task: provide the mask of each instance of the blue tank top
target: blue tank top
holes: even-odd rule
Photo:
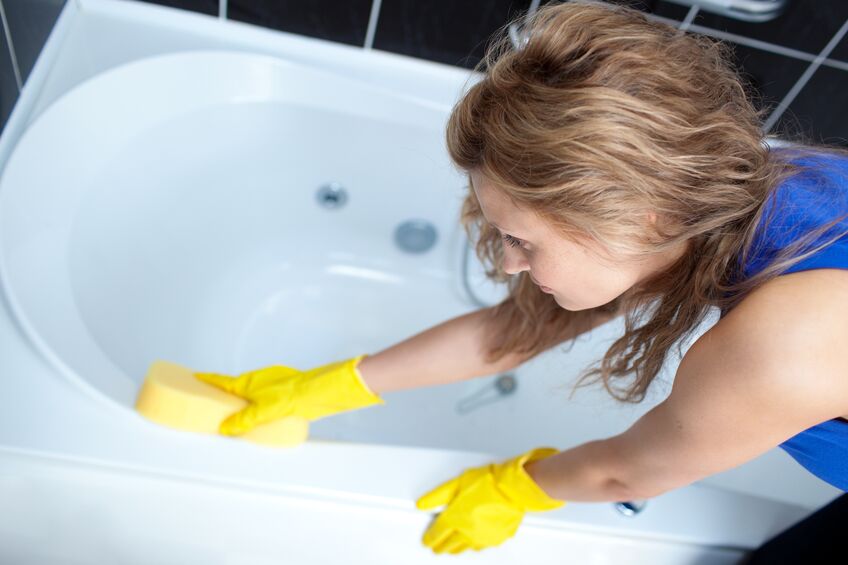
[[[794,158],[793,162],[816,166],[823,162],[835,165],[838,172],[818,168],[816,173],[806,171],[785,181],[770,195],[765,212],[755,233],[752,249],[742,271],[746,278],[758,272],[771,261],[776,251],[790,244],[810,229],[825,224],[848,211],[848,157],[821,154],[814,157]],[[835,418],[820,423],[784,441],[779,446],[800,464],[819,478],[844,491],[848,491],[848,419]],[[848,236],[844,236],[822,249],[781,272],[780,275],[820,268],[837,268],[848,269]],[[848,219],[843,221],[817,239],[814,246],[833,238],[839,232],[848,230]],[[774,206],[778,206],[766,233],[762,230],[765,216]],[[802,254],[806,250],[799,250],[795,256]]]

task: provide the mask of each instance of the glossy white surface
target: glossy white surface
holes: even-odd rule
[[[236,373],[284,359],[294,366],[310,366],[320,359],[374,349],[392,335],[457,314],[462,304],[449,296],[451,238],[457,235],[461,179],[444,158],[442,123],[444,112],[379,89],[275,58],[227,51],[202,51],[156,56],[113,69],[79,86],[53,104],[25,133],[5,171],[0,199],[0,263],[10,301],[32,337],[70,378],[78,377],[120,403],[130,406],[152,360],[160,357],[202,370]],[[417,257],[395,247],[392,234],[399,223],[420,217],[436,225],[441,241],[435,251]],[[319,187],[341,181],[350,198],[344,209],[325,209],[315,202]],[[419,313],[419,300],[433,305],[426,314]],[[376,320],[392,317],[391,331]]]
[[[0,514],[0,560],[18,565],[42,565],[46,563],[90,563],[93,555],[99,563],[178,565],[201,562],[213,565],[292,563],[344,563],[368,565],[386,563],[424,564],[446,559],[493,564],[523,562],[545,564],[562,563],[564,555],[571,563],[608,563],[612,555],[628,565],[674,565],[684,563],[736,564],[738,552],[629,537],[566,531],[544,527],[529,528],[498,547],[455,555],[435,556],[419,539],[430,518],[409,508],[377,508],[340,500],[286,496],[269,490],[245,489],[234,490],[211,482],[180,480],[149,474],[66,464],[54,461],[45,464],[27,456],[0,460],[0,471],[16,474],[21,479],[0,482],[0,497],[19,512]]]
[[[131,410],[132,399],[151,360],[161,357],[204,370],[235,372],[278,362],[307,367],[383,348],[471,308],[458,276],[464,242],[457,220],[463,182],[443,151],[443,127],[452,102],[468,77],[460,69],[266,30],[141,3],[85,0],[68,6],[45,52],[0,142],[0,157],[9,158],[0,178],[0,270],[5,298],[0,316],[0,381],[10,405],[0,413],[0,468],[8,497],[19,513],[36,503],[32,520],[0,523],[0,532],[22,562],[42,517],[57,514],[57,528],[72,527],[57,509],[79,507],[132,522],[132,529],[110,531],[118,547],[183,507],[200,505],[205,516],[239,515],[261,537],[278,535],[278,519],[303,527],[292,540],[318,535],[329,541],[316,563],[349,557],[345,528],[395,532],[390,543],[371,546],[362,562],[437,558],[419,546],[427,515],[414,509],[415,498],[463,469],[545,444],[563,448],[621,432],[667,393],[675,363],[642,406],[619,406],[601,390],[581,391],[569,402],[568,387],[581,370],[598,359],[622,328],[616,321],[581,339],[568,351],[553,349],[517,369],[517,392],[504,398],[493,394],[495,377],[385,395],[386,406],[345,413],[313,423],[309,443],[280,452],[230,439],[172,431],[149,423]],[[557,511],[527,518],[517,537],[487,556],[494,564],[537,547],[538,556],[567,554],[606,562],[623,552],[621,535],[641,539],[629,548],[633,563],[690,563],[700,544],[751,548],[838,494],[776,449],[741,467],[651,500],[641,515],[625,518],[609,504],[570,503]],[[393,228],[413,217],[431,221],[440,234],[434,250],[408,256],[393,245]],[[213,524],[194,537],[173,536],[166,547],[201,552],[204,543],[227,543],[224,531]],[[314,201],[319,185],[340,181],[350,193],[347,207],[325,210]],[[67,551],[94,551],[96,528],[81,521]],[[260,552],[269,559],[292,544],[268,540]],[[480,283],[476,262],[473,286],[491,301],[498,293]],[[134,510],[153,491],[165,497],[138,514]],[[721,551],[698,562],[732,563]],[[171,480],[183,480],[184,494],[176,495]],[[310,506],[317,496],[331,506]],[[138,471],[162,477],[152,483]],[[470,403],[495,399],[466,411]]]

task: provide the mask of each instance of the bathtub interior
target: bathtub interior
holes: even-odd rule
[[[456,216],[464,181],[444,158],[443,135],[444,109],[413,103],[389,92],[265,56],[218,52],[198,52],[154,57],[121,66],[83,83],[55,102],[24,134],[8,163],[0,187],[3,286],[30,334],[76,375],[113,400],[128,404],[152,359],[165,358],[207,370],[233,372],[284,360],[296,366],[371,349],[402,332],[437,321],[460,306],[458,293],[450,294],[452,247],[459,235]],[[393,230],[401,221],[420,218],[432,223],[440,236],[430,253],[406,254],[393,245]],[[348,205],[338,209],[321,208],[316,200],[317,188],[330,181],[341,182],[349,193]]]
[[[144,131],[100,170],[77,208],[70,237],[69,264],[73,296],[89,331],[113,361],[138,377],[152,358],[159,356],[202,370],[233,373],[276,363],[304,367],[369,350],[422,322],[434,322],[458,301],[444,299],[451,283],[448,263],[454,210],[440,210],[433,202],[457,200],[457,179],[450,182],[429,174],[428,158],[438,151],[439,133],[322,110],[269,103],[252,103],[199,111]],[[421,217],[437,226],[442,237],[430,254],[407,255],[394,245],[393,229],[407,219]],[[348,193],[347,205],[338,209],[322,208],[315,199],[318,188],[338,179]],[[420,302],[442,305],[421,312]]]
[[[0,181],[0,262],[4,285],[18,319],[32,339],[65,375],[98,397],[130,407],[151,361],[164,358],[201,370],[233,374],[274,363],[306,368],[366,352],[373,353],[475,307],[461,288],[461,256],[467,245],[458,217],[466,180],[449,162],[443,141],[448,109],[270,57],[222,51],[196,51],[147,58],[112,69],[79,85],[50,106],[23,135]],[[666,393],[659,385],[657,398],[637,406],[618,405],[597,387],[569,400],[567,385],[610,344],[594,334],[580,339],[565,356],[557,347],[510,373],[516,389],[502,395],[500,375],[423,389],[387,393],[385,407],[354,411],[312,423],[311,437],[508,453],[546,442],[555,445],[605,437],[621,431]],[[393,242],[394,227],[409,219],[424,219],[437,229],[436,245],[426,253],[404,253]],[[330,210],[317,204],[316,190],[331,180],[342,183],[350,196],[345,207]],[[488,290],[492,304],[503,289]],[[472,276],[481,270],[472,253]]]

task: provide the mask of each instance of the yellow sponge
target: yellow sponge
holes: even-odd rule
[[[223,419],[247,406],[249,401],[196,379],[191,369],[169,361],[157,360],[151,365],[137,397],[135,407],[137,411],[150,420],[169,427],[196,432],[217,434],[219,425]],[[237,437],[256,443],[269,446],[284,447],[297,445],[307,440],[309,429],[309,420],[299,417],[287,417],[261,425]]]

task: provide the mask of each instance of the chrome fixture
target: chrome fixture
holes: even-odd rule
[[[512,46],[516,51],[522,49],[529,39],[529,35],[521,33],[521,31],[517,29],[515,23],[508,25],[508,32]]]
[[[695,7],[701,10],[737,20],[752,22],[763,22],[771,20],[783,14],[789,4],[789,0],[666,0],[672,3],[684,6]],[[509,24],[508,32],[513,48],[518,51],[528,42],[529,36],[520,29],[516,28],[516,24]],[[525,17],[529,18],[536,10],[537,3],[529,7]],[[649,13],[647,14],[649,18],[653,15]]]
[[[336,182],[331,182],[320,187],[316,195],[317,200],[323,207],[333,209],[342,207],[346,202],[348,197],[347,192],[342,185]]]
[[[456,411],[461,414],[467,413],[487,404],[500,400],[514,393],[517,387],[517,381],[513,375],[508,373],[499,376],[493,383],[488,383],[478,390],[457,403]]]
[[[396,228],[394,236],[395,242],[402,250],[411,253],[422,253],[428,251],[434,246],[437,239],[437,232],[432,223],[424,220],[409,220],[401,224]]]
[[[704,11],[739,20],[753,22],[761,22],[768,21],[782,14],[788,5],[788,0],[666,0],[673,3],[686,6],[695,6]]]
[[[421,253],[429,250],[435,245],[437,238],[437,232],[432,223],[425,220],[409,220],[399,225],[395,230],[394,239],[399,248],[409,253]],[[316,199],[323,208],[336,209],[343,207],[348,199],[348,191],[338,182],[329,182],[319,188],[316,194]]]
[[[634,516],[643,511],[647,504],[647,501],[642,500],[640,501],[630,501],[618,502],[613,505],[615,509],[625,516]]]

